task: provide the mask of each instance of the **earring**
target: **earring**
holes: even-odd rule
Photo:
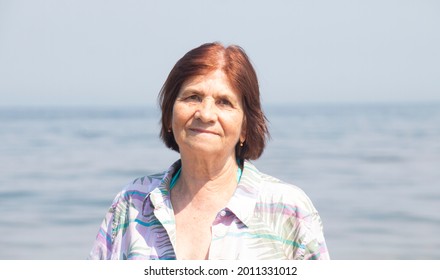
[[[240,140],[240,147],[243,147],[244,143],[245,142],[241,142]]]
[[[168,133],[171,133],[171,129],[168,129]]]

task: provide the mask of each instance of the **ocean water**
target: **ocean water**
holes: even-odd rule
[[[332,259],[354,260],[365,259],[440,259],[440,104],[375,104],[361,105],[335,104],[266,106],[265,111],[270,123],[271,139],[262,157],[253,163],[262,171],[299,186],[309,195],[322,217],[327,243]],[[167,149],[159,140],[159,112],[154,108],[0,108],[0,259],[62,259],[73,260],[86,258],[90,250],[100,224],[116,193],[127,183],[140,176],[162,171],[178,158],[178,154]]]

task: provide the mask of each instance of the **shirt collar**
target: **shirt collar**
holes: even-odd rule
[[[261,183],[261,178],[257,169],[253,164],[246,160],[244,161],[243,172],[241,178],[235,191],[228,204],[227,203],[227,208],[233,212],[246,226],[249,226],[249,223],[253,216],[260,187]]]
[[[170,166],[166,172],[162,174],[162,178],[160,178],[160,182],[147,196],[144,201],[143,213],[146,214],[150,211],[148,207],[145,207],[149,200],[150,206],[154,209],[158,209],[164,207],[171,208],[170,195],[169,185],[175,172],[181,167],[181,162],[182,161],[178,160]]]
[[[257,168],[252,163],[245,159],[243,167],[243,171],[240,180],[234,193],[226,207],[235,214],[235,216],[243,222],[247,227],[249,223],[253,216],[261,183],[261,177]],[[181,166],[181,160],[178,160],[166,171],[159,185],[151,191],[147,197],[151,202],[151,206],[155,209],[163,207],[172,208],[170,201],[169,185],[174,174]]]

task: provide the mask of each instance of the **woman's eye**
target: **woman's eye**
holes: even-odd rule
[[[230,101],[226,99],[222,99],[218,102],[222,105],[231,106],[232,105]]]
[[[199,96],[197,95],[193,95],[189,96],[185,99],[192,101],[199,101],[201,100]]]

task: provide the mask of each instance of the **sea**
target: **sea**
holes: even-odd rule
[[[297,104],[269,105],[263,108],[268,119],[271,137],[261,158],[253,162],[259,170],[302,188],[311,199],[322,217],[324,233],[331,258],[337,260],[427,260],[440,259],[440,102],[435,103]],[[101,223],[113,199],[123,186],[138,177],[166,170],[180,155],[166,148],[159,138],[159,110],[154,107],[0,107],[0,260],[81,260],[87,258]]]

